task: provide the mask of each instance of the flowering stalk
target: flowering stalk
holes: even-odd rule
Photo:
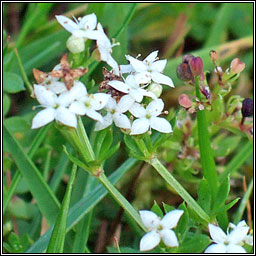
[[[214,202],[218,189],[218,181],[216,168],[210,143],[210,139],[208,129],[207,118],[206,120],[205,110],[199,110],[197,113],[197,118],[198,136],[200,152],[201,163],[202,163],[203,174],[206,179],[207,180],[210,187],[213,199]],[[196,95],[199,99],[201,102],[201,97],[200,93],[199,84],[200,77],[198,75],[196,78],[195,76],[195,81]]]
[[[198,204],[182,186],[172,175],[162,164],[157,158],[154,158],[148,161],[148,163],[152,165],[155,169],[163,178],[187,203],[201,218],[207,222],[210,222],[210,218],[205,212]]]
[[[95,177],[102,183],[119,205],[125,209],[126,211],[145,232],[147,230],[144,226],[138,213],[131,205],[121,193],[117,190],[104,173],[104,170],[100,167],[98,168],[97,169],[97,173],[93,176]],[[96,160],[95,156],[89,140],[81,120],[79,117],[78,122],[78,127],[76,130],[72,129],[69,134],[70,135],[69,140],[73,141],[73,146],[75,143],[77,151],[80,152],[82,156],[87,163]]]

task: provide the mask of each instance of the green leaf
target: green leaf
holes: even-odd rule
[[[20,145],[12,135],[4,123],[3,130],[4,144],[7,144],[9,149],[20,172],[21,172],[27,183],[31,192],[35,199],[39,208],[43,214],[46,218],[49,224],[53,224],[59,209],[60,205],[57,199],[43,178],[39,171],[31,160],[24,151]]]
[[[162,218],[163,217],[163,213],[161,209],[155,200],[154,199],[154,203],[151,209],[151,211],[155,213],[157,215]]]
[[[237,198],[233,200],[229,203],[221,207],[216,210],[216,214],[220,213],[221,212],[227,211],[235,205],[240,199],[241,198]]]
[[[10,108],[11,104],[11,100],[9,96],[5,93],[3,95],[3,116],[5,116],[8,112]]]
[[[215,213],[225,204],[225,202],[227,199],[230,189],[230,180],[229,175],[227,178],[223,180],[219,187],[215,201],[213,203],[212,212]]]
[[[94,189],[92,189],[90,193],[84,197],[71,208],[68,215],[67,226],[66,232],[72,229],[77,223],[81,219],[95,207],[104,197],[108,193],[106,189],[103,185],[98,183],[98,185],[95,185]],[[135,158],[130,158],[122,164],[109,178],[113,184],[117,183],[126,172],[136,165],[134,164],[139,163]],[[38,253],[43,252],[46,248],[50,238],[52,230],[51,227],[47,232],[34,243],[27,251],[27,253]]]
[[[120,145],[121,142],[118,142],[117,144],[110,148],[107,152],[103,153],[102,154],[99,159],[100,161],[100,162],[105,160],[109,158],[119,149]]]
[[[211,202],[212,200],[210,191],[209,186],[207,180],[203,178],[200,182],[199,184],[198,191],[198,202],[201,207],[205,210],[205,212],[209,214],[210,212],[211,206]]]
[[[178,250],[179,253],[203,253],[203,252],[207,246],[211,243],[209,236],[203,234],[199,234],[191,233],[190,231],[186,237],[181,245],[179,245]]]
[[[141,152],[136,142],[132,137],[133,136],[127,135],[125,133],[124,137],[124,141],[126,145],[129,150],[129,153],[133,155],[134,156],[136,156],[143,157],[144,160],[144,155]]]
[[[10,72],[3,72],[3,88],[4,92],[11,93],[17,93],[25,90],[24,83],[21,77],[18,75],[14,73]]]
[[[73,166],[69,180],[65,194],[60,211],[55,224],[47,250],[47,253],[63,253],[64,244],[66,232],[66,226],[69,207],[72,189],[73,184],[76,176],[77,167],[78,166],[74,165]]]
[[[166,214],[171,211],[175,209],[173,206],[166,204],[163,202],[163,204],[162,202],[163,206],[165,214]]]
[[[189,214],[186,206],[184,202],[177,208],[179,209],[184,211],[184,212],[181,217],[179,221],[177,226],[176,231],[179,235],[181,237],[182,237],[184,233],[185,233],[188,228],[189,218]]]

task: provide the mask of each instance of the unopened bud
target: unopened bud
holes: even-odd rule
[[[202,74],[203,72],[203,62],[201,58],[199,57],[195,57],[191,59],[189,65],[190,63],[190,68],[192,73],[194,76],[198,76]]]
[[[178,101],[181,106],[185,108],[190,108],[192,105],[192,103],[188,96],[185,94],[181,94],[179,97]]]
[[[160,97],[161,94],[163,89],[162,86],[162,85],[155,83],[153,83],[149,85],[148,90],[152,92],[156,95],[157,98]]]
[[[216,51],[215,50],[211,50],[210,52],[210,56],[211,60],[215,63],[217,61],[218,55]]]
[[[68,39],[66,43],[66,45],[69,51],[74,54],[82,52],[85,50],[85,42],[84,38],[76,37],[72,35],[68,38]]]
[[[177,66],[177,70],[176,70],[178,78],[183,81],[188,81],[193,79],[193,75],[190,68],[189,64],[185,63],[182,63]]]
[[[232,72],[238,74],[236,73],[240,73],[244,70],[245,66],[245,63],[241,62],[239,58],[234,58],[236,59],[233,59],[231,63],[230,68]]]
[[[249,98],[246,98],[242,103],[242,111],[241,109],[243,117],[248,117],[253,115],[253,100]]]
[[[193,56],[195,55],[189,54],[185,55],[184,55],[182,59],[182,62],[185,63],[189,64],[190,60],[195,57]]]

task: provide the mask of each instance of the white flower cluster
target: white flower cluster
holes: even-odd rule
[[[246,251],[242,246],[246,243],[250,245],[253,245],[253,237],[250,235],[248,235],[249,228],[246,223],[245,221],[241,221],[236,225],[232,224],[234,223],[229,223],[227,234],[224,233],[220,227],[210,224],[208,226],[211,237],[214,243],[214,244],[210,245],[205,251],[205,253],[246,253]],[[229,230],[231,227],[232,231],[230,233]]]
[[[172,128],[169,122],[165,118],[158,117],[162,112],[164,108],[163,100],[158,98],[162,90],[162,84],[174,87],[172,80],[167,76],[162,73],[168,60],[158,60],[158,51],[154,51],[141,61],[126,54],[126,58],[130,63],[127,65],[118,65],[111,55],[113,46],[104,31],[100,23],[97,24],[97,18],[95,14],[90,14],[78,20],[73,21],[65,16],[56,16],[59,23],[68,31],[72,34],[72,41],[83,40],[83,46],[85,40],[90,39],[96,40],[98,49],[102,60],[108,63],[112,68],[113,77],[117,77],[118,80],[107,81],[108,86],[120,94],[120,98],[112,97],[111,90],[107,93],[88,94],[85,85],[78,80],[74,80],[73,87],[68,90],[60,78],[48,76],[41,84],[34,85],[34,95],[44,109],[35,116],[32,123],[32,128],[38,128],[54,120],[71,127],[77,127],[77,121],[76,115],[86,115],[97,121],[95,128],[96,131],[104,129],[109,126],[114,122],[117,127],[129,130],[131,135],[143,134],[149,130],[154,129],[160,132],[167,133],[172,132]],[[108,113],[104,117],[97,111],[103,109]],[[149,97],[146,101],[148,105],[142,104],[144,96]],[[133,122],[127,117],[132,116],[137,118]],[[122,74],[128,73],[125,78]],[[61,68],[58,64],[56,70]],[[124,113],[128,112],[128,116]],[[74,43],[75,47],[78,44]]]

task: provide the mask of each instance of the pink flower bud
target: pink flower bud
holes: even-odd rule
[[[176,71],[177,73],[178,78],[183,81],[188,81],[193,79],[193,75],[190,69],[190,66],[186,63],[183,63],[179,64]]]
[[[179,97],[178,101],[181,106],[185,108],[190,108],[192,105],[192,103],[188,96],[185,94],[181,94]]]
[[[230,67],[231,71],[237,74],[242,72],[243,71],[245,67],[245,63],[241,62],[239,58],[236,58],[232,60]]]
[[[203,72],[203,62],[201,58],[199,57],[195,57],[191,59],[189,65],[190,63],[190,68],[194,76],[198,76],[202,74]]]

